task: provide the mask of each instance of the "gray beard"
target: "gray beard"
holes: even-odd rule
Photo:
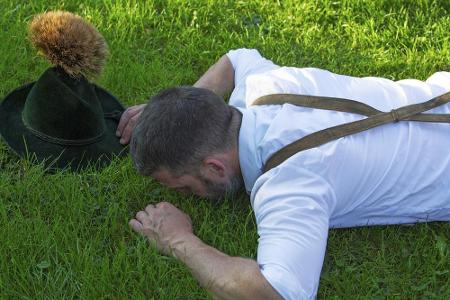
[[[243,184],[243,180],[241,176],[232,175],[227,183],[220,183],[214,182],[203,176],[201,178],[206,187],[206,194],[207,192],[206,198],[215,202],[219,202],[223,200],[227,196],[235,194],[242,188]]]

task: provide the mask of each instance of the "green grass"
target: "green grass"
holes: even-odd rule
[[[137,1],[90,0],[36,1],[0,0],[0,96],[26,82],[34,80],[49,66],[26,42],[26,24],[34,14],[51,9],[66,9],[80,14],[93,22],[109,42],[111,53],[105,72],[98,82],[117,96],[127,105],[141,103],[158,90],[168,86],[193,83],[211,64],[229,49],[242,47],[257,48],[267,57],[282,65],[313,66],[355,76],[381,76],[393,79],[413,78],[424,79],[436,71],[448,69],[450,64],[450,4],[449,0],[309,1]],[[218,206],[194,198],[186,199],[136,174],[129,159],[117,161],[102,171],[87,170],[79,174],[64,172],[46,174],[41,167],[15,157],[2,141],[0,150],[0,299],[208,299],[207,293],[201,289],[185,267],[173,259],[159,255],[128,228],[127,221],[139,209],[163,199],[174,203],[191,215],[196,233],[206,242],[232,255],[255,257],[257,242],[256,226],[247,195],[241,195]],[[433,223],[410,227],[398,226],[332,230],[319,289],[319,299],[382,299],[450,299],[450,223]]]

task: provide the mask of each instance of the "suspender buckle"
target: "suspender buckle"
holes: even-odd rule
[[[392,109],[390,113],[392,118],[394,122],[398,122],[400,120],[399,117],[399,116],[396,109]]]

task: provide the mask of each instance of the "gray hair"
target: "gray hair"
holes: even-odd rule
[[[210,90],[185,86],[166,89],[151,98],[148,104],[143,111],[133,131],[130,147],[131,155],[136,168],[140,174],[148,176],[163,168],[180,175],[197,170],[204,158],[211,154],[225,152],[236,145],[239,125],[235,126],[236,120],[240,114],[236,109],[226,104],[223,99]]]

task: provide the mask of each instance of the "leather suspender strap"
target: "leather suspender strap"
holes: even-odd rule
[[[308,135],[286,146],[279,150],[270,157],[264,165],[264,173],[277,166],[290,157],[298,152],[316,147],[342,137],[367,130],[384,124],[401,121],[412,121],[433,122],[450,123],[450,114],[423,114],[423,112],[450,102],[450,92],[449,92],[422,103],[409,105],[387,112],[383,112],[363,103],[347,99],[326,97],[288,94],[277,94],[264,96],[254,101],[253,105],[283,104],[287,103],[310,108],[315,108],[360,114],[368,117],[364,119],[331,127]]]
[[[274,105],[291,104],[304,107],[352,113],[368,116],[376,115],[383,112],[363,103],[356,101],[342,98],[315,96],[291,94],[273,94],[269,95],[263,96],[254,101],[252,105]],[[427,114],[421,113],[403,120],[410,121],[450,123],[450,114]]]

